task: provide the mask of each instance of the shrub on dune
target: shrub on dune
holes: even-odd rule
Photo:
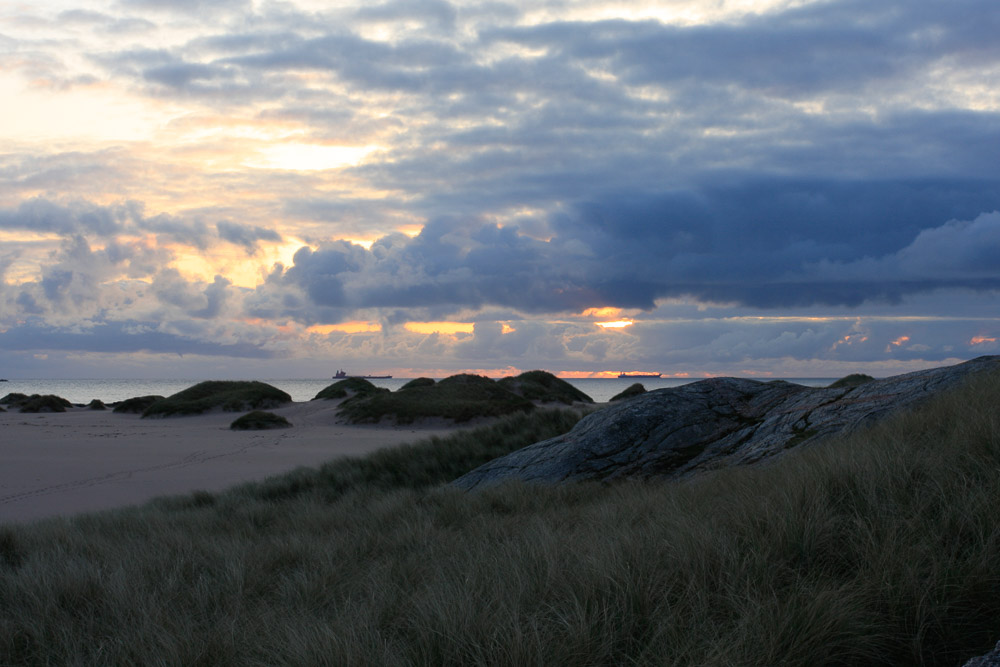
[[[858,386],[872,381],[876,378],[866,374],[851,374],[837,380],[828,386],[831,388],[848,388]]]
[[[645,387],[640,383],[635,383],[613,397],[608,402],[614,402],[634,397],[646,393]]]
[[[424,377],[419,377],[409,381],[399,388],[402,390],[430,386],[435,384],[435,379]]]
[[[498,385],[512,392],[529,400],[543,402],[558,402],[569,405],[575,402],[594,403],[590,397],[572,385],[548,372],[541,370],[533,370],[521,374],[515,377],[507,377],[497,381]]]
[[[230,427],[233,430],[266,430],[291,427],[291,423],[284,417],[267,411],[252,411],[240,417],[233,421]]]
[[[33,394],[24,401],[16,404],[21,413],[63,412],[69,407],[72,407],[72,403],[61,397],[54,395],[43,395]]]
[[[116,404],[112,410],[116,413],[140,414],[156,402],[165,399],[160,395],[147,395],[145,396],[135,397],[124,400]]]
[[[319,392],[312,400],[332,400],[346,398],[350,396],[366,395],[375,393],[389,391],[386,389],[377,387],[369,381],[363,378],[351,377],[336,382],[328,386]]]
[[[5,405],[13,405],[22,403],[28,399],[28,395],[18,392],[10,392],[2,398],[0,398],[0,404]]]
[[[291,397],[285,392],[265,383],[257,381],[205,381],[152,404],[143,412],[142,417],[163,417],[173,415],[185,415],[198,414],[217,409],[228,412],[239,412],[250,410],[271,408],[291,402]]]
[[[507,390],[489,378],[467,374],[461,374],[446,378],[437,383],[413,386],[397,392],[381,392],[363,396],[359,395],[341,405],[340,412],[351,423],[377,423],[386,418],[400,424],[408,424],[424,418],[442,418],[460,422],[482,417],[494,417],[519,412],[529,412],[535,407],[532,402]]]

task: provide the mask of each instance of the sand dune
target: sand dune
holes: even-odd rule
[[[314,466],[339,456],[364,454],[375,449],[453,431],[455,427],[440,424],[402,427],[356,426],[337,423],[336,401],[316,401],[289,405],[272,411],[285,416],[294,426],[289,429],[262,431],[231,431],[228,426],[239,414],[218,412],[204,415],[158,419],[75,408],[63,413],[24,414],[11,410],[0,415],[0,522],[21,521],[111,508],[143,502],[158,496],[202,490],[216,491],[241,482],[261,479],[302,466]]]

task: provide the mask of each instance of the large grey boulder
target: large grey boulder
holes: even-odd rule
[[[586,416],[569,433],[534,444],[490,462],[457,479],[453,484],[466,490],[511,479],[549,483],[576,480],[611,480],[629,477],[683,477],[701,470],[754,463],[803,444],[870,425],[899,410],[915,407],[937,393],[955,387],[974,374],[991,371],[1000,372],[1000,356],[988,356],[949,367],[920,371],[845,388],[812,388],[781,381],[767,382],[735,378],[712,378],[679,387],[652,391]]]
[[[964,667],[1000,667],[1000,642],[998,642],[992,651],[981,656],[971,659],[962,666]]]

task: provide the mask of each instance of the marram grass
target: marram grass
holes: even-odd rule
[[[557,486],[505,485],[470,494],[439,485],[477,457],[452,466],[452,454],[477,451],[479,441],[516,441],[518,429],[536,429],[541,412],[505,422],[506,436],[478,431],[349,460],[217,494],[200,493],[114,512],[0,528],[0,664],[270,665],[275,664],[499,665],[955,665],[991,647],[1000,636],[1000,435],[1000,381],[987,379],[871,431],[792,453],[768,466],[720,471],[685,483],[572,484]]]

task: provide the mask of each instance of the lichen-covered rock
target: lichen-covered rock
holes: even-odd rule
[[[802,444],[869,425],[901,409],[912,407],[941,391],[954,387],[975,373],[992,370],[1000,372],[1000,356],[982,357],[954,366],[915,372],[850,387],[812,388],[781,381],[767,382],[735,378],[713,378],[678,387],[652,391],[594,413],[581,420],[569,433],[531,445],[479,467],[454,482],[456,486],[468,489],[509,479],[552,483],[573,480],[610,480],[628,477],[681,477],[701,470],[756,462]]]
[[[1000,667],[1000,642],[998,642],[994,648],[988,653],[978,657],[971,659],[962,666],[965,667]]]

